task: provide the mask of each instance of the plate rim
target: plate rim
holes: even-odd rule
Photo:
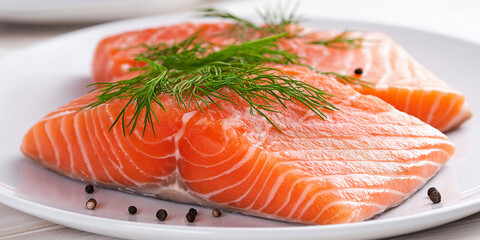
[[[202,234],[202,239],[217,237],[219,232],[233,235],[233,239],[244,239],[246,234],[270,233],[275,232],[283,235],[277,235],[276,239],[292,239],[288,234],[297,229],[295,236],[304,239],[308,238],[313,233],[323,232],[323,237],[335,237],[336,234],[325,235],[325,230],[345,230],[346,225],[351,235],[359,236],[354,233],[362,233],[368,237],[387,237],[409,233],[447,223],[470,215],[480,211],[480,198],[473,198],[450,205],[424,212],[378,220],[332,225],[313,225],[285,227],[217,227],[169,225],[160,225],[152,223],[132,222],[84,214],[56,208],[33,201],[16,193],[7,185],[0,182],[0,202],[8,206],[29,214],[76,229],[106,235],[120,237],[130,236],[137,238],[143,236],[131,235],[133,231],[122,228],[123,224],[129,224],[134,230],[133,234],[146,229],[154,232],[174,234],[180,234],[185,237],[189,236],[198,238],[198,234]],[[120,25],[132,22],[150,22],[155,19],[160,21],[156,24],[160,26],[168,24],[161,20],[172,18],[181,19],[189,15],[191,11],[184,11],[171,14],[152,16],[116,21],[88,27],[54,37],[17,51],[13,51],[0,58],[1,63],[19,54],[25,54],[32,50],[57,41],[61,41],[114,25]],[[411,31],[426,33],[453,40],[462,42],[476,47],[480,47],[477,43],[453,36],[425,30],[390,24],[385,24],[369,21],[355,21],[358,23],[398,28]],[[377,225],[391,225],[396,225],[395,232],[390,227],[387,231],[372,233],[371,228]],[[343,19],[314,17],[307,14],[310,20],[327,20],[333,22],[351,22],[351,19]],[[98,228],[98,222],[106,224]],[[164,237],[178,237],[178,235],[168,235]],[[54,212],[58,217],[49,216]],[[253,236],[247,235],[253,239],[258,239]],[[341,239],[349,239],[344,235]],[[143,26],[140,28],[147,28],[150,26]]]
[[[120,237],[130,236],[131,237],[138,237],[138,231],[149,230],[151,236],[159,233],[176,234],[181,233],[183,237],[198,237],[198,234],[202,234],[202,239],[207,239],[214,236],[218,237],[217,233],[226,234],[234,234],[233,239],[244,239],[245,235],[253,239],[263,239],[263,237],[253,236],[260,233],[267,234],[275,233],[278,234],[287,234],[295,231],[295,235],[306,235],[302,239],[313,233],[322,233],[324,237],[336,237],[335,233],[326,236],[324,231],[343,230],[348,229],[351,234],[355,235],[359,233],[365,234],[364,237],[373,237],[377,238],[394,236],[413,232],[450,222],[463,217],[473,214],[472,209],[480,210],[480,199],[476,198],[467,200],[450,205],[428,211],[402,216],[378,220],[369,220],[361,222],[329,225],[306,225],[286,227],[213,227],[199,226],[161,225],[152,223],[134,222],[78,213],[50,206],[33,201],[14,192],[2,183],[0,183],[0,202],[8,206],[21,211],[62,225],[81,230],[106,235]],[[369,234],[371,228],[376,227],[376,225],[396,225],[395,231],[385,231],[381,233],[377,233]],[[291,239],[289,234],[282,236],[277,236],[276,239]],[[130,225],[128,231],[121,226]],[[172,237],[178,237],[178,235],[169,235]],[[350,239],[347,237],[342,237],[342,239]],[[99,222],[102,227],[98,228]],[[150,237],[144,236],[146,240]]]

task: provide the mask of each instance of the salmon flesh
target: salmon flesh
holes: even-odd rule
[[[412,116],[397,110],[389,104],[374,96],[361,94],[329,77],[320,75],[303,67],[277,66],[286,73],[334,95],[328,100],[340,110],[325,111],[327,117],[324,121],[303,105],[288,102],[285,108],[278,106],[281,112],[267,112],[268,116],[284,133],[277,130],[261,116],[250,113],[250,105],[226,88],[222,90],[225,95],[231,96],[238,105],[223,100],[217,101],[222,109],[212,103],[203,114],[196,106],[185,112],[173,104],[171,95],[158,96],[167,108],[165,112],[158,106],[153,108],[160,123],[154,122],[155,137],[149,127],[142,138],[143,114],[132,134],[125,137],[119,124],[108,130],[128,99],[117,100],[88,109],[79,110],[97,99],[94,92],[79,98],[44,117],[29,130],[22,141],[21,150],[25,155],[52,170],[74,179],[114,188],[127,189],[169,200],[221,208],[272,219],[309,224],[333,224],[363,221],[401,203],[426,183],[454,153],[454,145],[440,131]],[[127,120],[135,112],[131,108],[126,111]]]

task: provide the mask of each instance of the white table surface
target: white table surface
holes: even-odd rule
[[[384,0],[318,0],[300,4],[300,11],[316,14],[326,18],[369,21],[408,27],[434,32],[455,37],[480,44],[480,0],[406,0],[402,1]],[[114,239],[112,238],[75,230],[46,221],[29,215],[0,204],[0,239]],[[77,25],[49,26],[10,24],[0,22],[0,56],[7,53],[30,46],[43,40],[68,32],[88,26],[84,24]],[[469,217],[425,231],[397,237],[392,239],[453,239],[457,240],[470,239],[480,239],[480,212]],[[236,1],[229,1],[220,4],[229,4],[228,8],[235,9],[235,4],[250,4],[254,6],[263,6],[265,3]],[[210,5],[214,5],[210,0]]]

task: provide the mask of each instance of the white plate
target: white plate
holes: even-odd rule
[[[88,197],[83,190],[84,184],[67,179],[40,167],[21,155],[18,149],[23,134],[42,116],[86,92],[84,86],[91,82],[90,66],[95,45],[104,36],[129,30],[184,21],[187,15],[172,15],[131,20],[97,26],[61,36],[25,50],[20,51],[0,59],[0,104],[2,111],[0,122],[0,202],[33,215],[74,228],[101,234],[125,238],[141,238],[184,239],[191,237],[195,239],[350,239],[387,237],[416,231],[449,222],[480,211],[480,180],[478,176],[480,148],[479,95],[480,60],[480,46],[444,36],[404,28],[359,22],[345,22],[317,19],[313,16],[306,16],[311,20],[307,23],[310,27],[322,29],[356,29],[385,32],[397,40],[421,62],[454,87],[465,93],[475,114],[472,118],[460,128],[448,134],[457,147],[457,152],[438,175],[408,201],[372,220],[358,223],[324,226],[304,226],[228,213],[219,218],[213,218],[210,214],[210,209],[197,207],[199,214],[195,223],[187,223],[184,217],[190,206],[99,188],[94,195],[99,204],[95,211],[86,210],[84,204]],[[442,204],[432,205],[426,196],[426,188],[436,186],[443,195]],[[168,221],[161,223],[155,219],[155,211],[163,207],[169,211]],[[129,205],[136,205],[140,211],[134,216],[130,216],[126,210]]]

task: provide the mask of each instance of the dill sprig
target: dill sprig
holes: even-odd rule
[[[296,14],[298,4],[289,9],[285,6],[281,6],[277,8],[267,8],[263,11],[257,9],[257,12],[263,21],[263,24],[259,25],[256,24],[252,21],[235,15],[227,11],[211,8],[203,9],[199,11],[204,17],[214,17],[231,20],[234,22],[233,26],[225,33],[241,41],[250,40],[259,34],[260,37],[279,34],[289,32],[290,34],[284,36],[288,38],[303,37],[300,33],[300,28],[294,28],[296,32],[292,32],[292,25],[296,25],[302,22],[303,19]],[[329,39],[319,40],[310,42],[310,44],[315,44],[327,47],[347,49],[354,49],[361,48],[364,40],[362,37],[354,38],[349,37],[351,31],[345,31],[337,35],[336,35]]]
[[[278,8],[270,7],[265,7],[263,11],[257,8],[257,12],[263,21],[263,25],[261,26],[267,33],[274,34],[278,34],[287,32],[291,33],[285,36],[292,38],[297,36],[298,32],[292,32],[292,25],[297,25],[304,20],[296,14],[299,5],[297,4],[292,7],[286,4],[285,5],[279,4]]]
[[[334,72],[324,72],[314,69],[312,69],[320,74],[333,77],[338,81],[344,84],[350,84],[359,85],[363,87],[370,88],[373,86],[373,83],[366,81],[362,80],[358,78],[346,75],[341,74]]]
[[[233,25],[226,33],[238,40],[243,41],[252,40],[252,38],[258,36],[263,37],[285,33],[290,33],[284,37],[290,38],[295,37],[298,32],[292,32],[291,26],[300,23],[301,19],[296,14],[297,5],[288,11],[288,6],[280,6],[280,9],[265,8],[264,12],[258,9],[257,12],[263,21],[263,25],[258,25],[246,18],[242,18],[231,13],[230,12],[213,8],[209,8],[198,10],[202,17],[213,17],[231,20],[235,22]]]
[[[142,73],[131,79],[114,82],[92,84],[99,93],[96,100],[85,108],[90,108],[119,99],[129,99],[109,129],[120,121],[124,135],[132,134],[144,110],[145,112],[143,134],[149,124],[154,134],[153,121],[159,122],[154,111],[154,104],[158,105],[165,111],[165,107],[159,96],[165,94],[171,94],[175,105],[184,110],[190,110],[194,104],[203,112],[213,104],[222,108],[217,100],[224,100],[234,104],[238,104],[232,96],[226,93],[221,89],[227,89],[237,95],[250,105],[251,114],[257,113],[262,116],[277,129],[282,132],[271,119],[267,116],[267,112],[280,112],[279,107],[287,108],[286,101],[304,105],[321,118],[325,118],[324,110],[333,110],[338,109],[327,100],[331,95],[315,87],[297,79],[275,68],[262,65],[266,63],[287,64],[297,64],[297,56],[279,49],[275,42],[289,33],[284,33],[279,35],[271,36],[235,45],[230,45],[218,51],[213,51],[213,44],[198,38],[198,34],[193,35],[181,42],[168,46],[162,44],[153,46],[145,46],[146,50],[134,60],[146,63],[144,67],[132,69]],[[129,120],[126,112],[129,107],[133,107],[134,114]]]
[[[298,32],[291,33],[291,25],[299,24],[303,19],[296,14],[298,4],[293,7],[283,6],[276,8],[266,8],[263,12],[257,9],[257,12],[263,21],[263,25],[257,25],[248,19],[237,16],[229,12],[217,9],[211,8],[204,9],[199,11],[205,17],[215,17],[234,21],[234,25],[225,33],[240,41],[251,40],[259,36],[270,36],[276,34],[283,34],[287,38],[304,37]],[[356,49],[361,48],[365,39],[358,37],[353,38],[349,36],[351,31],[345,31],[328,39],[312,41],[308,43],[329,47],[343,49]],[[340,82],[344,84],[354,84],[369,88],[374,84],[355,77],[344,75],[334,72],[325,72],[315,69],[308,65],[304,65],[320,74],[330,76],[335,78]]]
[[[264,30],[251,21],[247,19],[238,17],[228,12],[212,8],[207,8],[199,10],[203,17],[213,17],[232,20],[234,21],[234,25],[226,32],[227,35],[231,35],[236,39],[251,39],[257,32],[261,34]]]
[[[322,46],[335,48],[344,49],[356,49],[361,48],[364,40],[365,39],[361,37],[355,38],[351,38],[349,37],[350,31],[345,31],[342,33],[337,35],[330,39],[320,40],[309,42],[312,44],[322,45]]]

